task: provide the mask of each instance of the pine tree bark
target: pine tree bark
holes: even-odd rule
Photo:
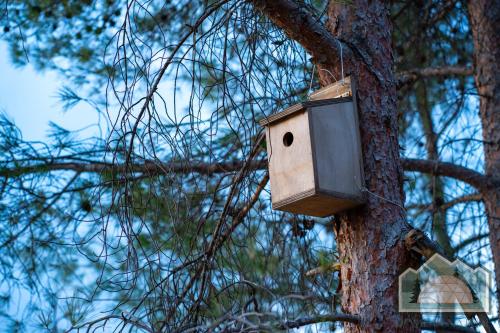
[[[480,113],[484,142],[485,164],[485,174],[490,177],[498,177],[500,173],[500,2],[495,0],[472,0],[467,2],[474,45],[474,76],[476,85],[480,98]],[[490,233],[490,242],[496,274],[497,296],[498,305],[500,302],[500,295],[498,291],[500,284],[500,187],[490,187],[483,191],[483,198],[488,218]]]
[[[347,5],[332,1],[329,7],[329,31],[350,46],[361,57],[362,61],[353,61],[350,70],[356,83],[366,187],[371,193],[367,192],[367,204],[362,208],[353,210],[339,217],[336,228],[337,242],[341,261],[342,305],[344,312],[352,314],[358,314],[361,319],[360,325],[345,324],[345,332],[420,332],[417,315],[399,313],[398,308],[398,276],[412,264],[402,242],[407,230],[406,217],[403,209],[404,195],[402,186],[403,172],[399,157],[396,82],[394,72],[391,38],[392,29],[388,14],[388,9],[383,1],[367,1],[359,0]],[[327,84],[331,79],[328,72],[320,71],[322,84]],[[327,69],[339,76],[341,67],[337,64]]]

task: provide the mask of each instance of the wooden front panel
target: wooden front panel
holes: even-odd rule
[[[269,126],[266,131],[267,141],[267,149],[268,155],[272,202],[275,203],[289,198],[303,192],[314,189],[314,173],[311,149],[311,142],[309,132],[309,128],[308,113],[305,111],[293,115]],[[293,134],[293,141],[288,146],[284,145],[289,143],[289,136],[287,142],[284,142],[284,137],[287,132]]]

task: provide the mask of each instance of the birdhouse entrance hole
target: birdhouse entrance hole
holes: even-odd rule
[[[293,134],[290,132],[286,132],[283,137],[283,144],[287,147],[291,146],[293,142],[294,138]]]

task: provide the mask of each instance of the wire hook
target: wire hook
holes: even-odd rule
[[[313,63],[313,68],[311,76],[310,84],[309,86],[308,95],[310,95],[312,87],[314,77],[315,67],[315,63]]]

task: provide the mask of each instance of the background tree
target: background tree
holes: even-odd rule
[[[500,3],[493,1],[469,1],[468,6],[474,45],[474,58],[475,72],[474,77],[478,93],[480,97],[480,112],[484,144],[485,160],[485,174],[493,179],[500,174],[500,107],[498,103],[500,99],[500,75],[498,71],[498,61],[500,54],[500,33],[497,28],[500,21]],[[500,285],[500,202],[500,188],[497,184],[483,189],[483,198],[486,209],[490,231],[490,240],[496,272],[496,285]],[[497,290],[497,301],[500,305],[500,294]]]
[[[498,190],[498,172],[487,167],[483,176],[479,151],[484,143],[497,141],[489,131],[479,134],[481,125],[475,111],[471,61],[473,36],[477,64],[483,43],[467,23],[466,4],[460,1],[402,1],[304,2],[280,1],[182,1],[178,3],[122,1],[5,2],[2,24],[16,64],[31,62],[42,68],[56,69],[75,83],[60,92],[67,107],[83,101],[107,112],[110,123],[106,137],[81,140],[56,125],[48,143],[25,142],[10,120],[3,118],[1,160],[3,229],[0,235],[3,284],[34,291],[31,311],[38,311],[38,323],[49,329],[110,327],[148,331],[269,330],[292,328],[322,322],[346,321],[345,331],[407,332],[440,327],[397,312],[397,275],[416,261],[402,241],[412,225],[429,232],[450,256],[459,255],[472,263],[486,263],[490,252],[484,250],[487,225],[480,199]],[[345,74],[351,74],[357,83],[368,205],[331,219],[314,219],[270,211],[262,134],[256,120],[306,97],[308,90],[341,78],[342,58]],[[403,208],[403,169],[428,174],[428,178],[407,174],[408,216]],[[341,271],[307,276],[306,272],[318,266]],[[495,14],[486,29],[494,35]],[[93,319],[92,309],[108,313]],[[400,159],[399,145],[403,145],[406,158]],[[492,43],[490,54],[499,51]]]

